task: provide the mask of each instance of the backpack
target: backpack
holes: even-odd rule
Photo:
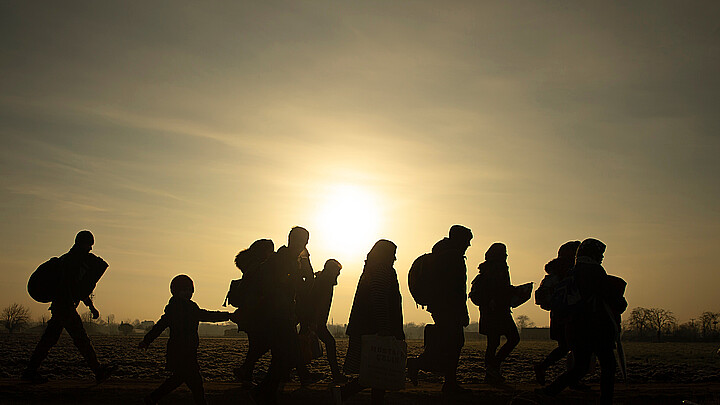
[[[59,288],[69,288],[63,284],[63,280],[65,268],[64,256],[62,257],[54,257],[43,263],[33,272],[28,281],[27,289],[30,296],[36,301],[42,303],[49,303],[56,299],[60,292]],[[87,266],[86,270],[73,286],[70,286],[72,298],[79,301],[89,296],[94,290],[98,282],[108,267],[108,264],[101,258],[93,254],[88,254],[89,256],[86,262]]]
[[[222,306],[225,307],[229,304],[234,307],[239,308],[243,305],[243,302],[246,295],[247,284],[244,279],[240,279],[232,280],[230,284],[229,289],[224,302]]]
[[[472,303],[478,306],[485,303],[488,299],[485,293],[486,285],[485,287],[487,277],[486,273],[480,273],[472,280],[471,285],[471,289],[469,295],[469,297]]]
[[[410,292],[417,305],[424,307],[433,302],[436,294],[437,289],[435,288],[437,275],[436,272],[436,257],[431,253],[425,253],[417,258],[412,264],[408,274],[408,284]]]
[[[53,257],[40,265],[31,275],[28,281],[27,289],[30,296],[36,301],[42,303],[48,303],[53,301],[57,294],[57,290],[60,285],[62,280],[63,262],[59,257]]]
[[[552,305],[553,295],[557,285],[560,280],[558,276],[554,274],[549,274],[544,277],[535,293],[535,304],[540,306],[544,310],[549,311],[552,309]]]
[[[571,271],[567,276],[556,284],[552,296],[551,307],[556,316],[563,318],[570,317],[580,311],[584,302],[573,273]]]

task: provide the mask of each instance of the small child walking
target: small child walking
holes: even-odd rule
[[[194,285],[192,279],[186,275],[178,275],[171,281],[170,288],[172,295],[160,319],[145,336],[137,347],[145,350],[166,328],[170,327],[170,334],[167,344],[166,369],[173,374],[167,379],[155,390],[145,398],[145,404],[156,404],[163,397],[185,383],[191,391],[196,404],[206,404],[203,383],[197,359],[197,352],[199,344],[198,329],[199,322],[218,322],[230,320],[230,313],[222,311],[209,311],[201,308],[191,299],[194,292]]]

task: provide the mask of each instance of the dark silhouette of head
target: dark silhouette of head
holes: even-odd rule
[[[577,257],[588,257],[598,263],[602,263],[606,246],[603,242],[593,238],[589,238],[582,241],[578,248],[577,253]]]
[[[268,239],[260,239],[255,241],[250,245],[249,250],[259,257],[266,258],[270,256],[274,251],[274,244],[272,240]]]
[[[574,241],[569,241],[565,243],[559,248],[558,253],[558,258],[570,258],[574,259],[576,255],[578,248],[582,242],[576,240]]]
[[[461,225],[453,225],[449,231],[449,238],[457,247],[465,249],[470,246],[470,242],[473,237],[472,233],[470,229]]]
[[[485,254],[485,261],[505,261],[507,258],[507,249],[505,244],[497,242],[491,245]]]
[[[171,294],[175,297],[189,300],[192,296],[194,292],[194,285],[192,279],[186,275],[182,274],[173,278],[170,285]]]
[[[335,259],[330,259],[325,262],[322,272],[322,276],[332,278],[337,284],[337,279],[343,266]]]
[[[376,242],[369,252],[366,259],[366,268],[368,264],[382,264],[391,266],[396,259],[396,252],[397,246],[392,242],[385,239],[381,239]]]
[[[246,271],[263,262],[274,252],[274,243],[269,239],[259,239],[252,243],[249,248],[243,250],[238,253],[235,258],[235,265],[242,271]]]
[[[305,228],[298,226],[294,226],[291,230],[288,236],[288,243],[287,247],[294,251],[300,252],[304,250],[309,240],[309,232]]]
[[[78,232],[75,238],[73,249],[76,250],[80,250],[84,251],[89,252],[91,251],[94,244],[94,236],[90,231],[86,230],[81,230],[83,231]]]

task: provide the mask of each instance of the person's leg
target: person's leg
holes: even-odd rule
[[[496,356],[496,360],[498,367],[503,362],[519,343],[520,339],[519,333],[515,324],[511,319],[509,325],[507,326],[506,341],[503,345],[498,351]]]
[[[485,366],[487,370],[494,369],[496,366],[496,352],[498,347],[500,343],[500,335],[493,333],[489,333],[487,336],[487,344],[485,354]]]
[[[186,371],[184,380],[189,389],[191,390],[195,404],[200,405],[206,405],[207,403],[205,398],[205,394],[202,377],[200,373],[199,367]]]
[[[60,315],[52,311],[52,316],[48,322],[46,328],[41,337],[32,354],[28,365],[24,375],[28,375],[37,374],[37,371],[43,361],[47,356],[50,350],[58,341],[63,329],[63,322]]]
[[[343,377],[338,364],[337,355],[336,343],[335,339],[332,334],[328,330],[326,325],[322,325],[317,327],[317,335],[320,340],[325,344],[329,365],[334,379],[339,379]]]
[[[265,334],[258,332],[248,332],[248,350],[244,362],[239,368],[235,369],[235,374],[238,379],[243,382],[251,382],[254,368],[259,359],[267,353],[270,349],[269,340]]]
[[[612,349],[605,349],[598,352],[597,356],[601,369],[601,376],[600,387],[601,389],[600,404],[611,404],[614,396],[614,386],[616,367],[615,357]]]
[[[68,311],[65,317],[65,328],[72,339],[74,344],[85,359],[92,371],[97,375],[100,369],[100,365],[97,358],[96,353],[82,323],[82,321],[79,315],[75,309]]]
[[[359,384],[359,378],[354,378],[340,388],[340,393],[341,399],[344,403],[348,399],[357,394],[365,388]]]
[[[564,357],[568,354],[570,349],[565,339],[560,339],[562,340],[558,340],[558,346],[554,349],[540,362],[533,365],[533,367],[536,377],[537,382],[541,385],[545,385],[545,373],[548,368]]]
[[[256,388],[256,392],[262,401],[270,403],[275,402],[281,383],[288,380],[290,370],[294,364],[293,362],[298,353],[289,353],[293,348],[293,335],[297,336],[297,332],[293,323],[286,320],[277,320],[271,323],[277,326],[275,332],[268,334],[268,338],[271,348],[271,362],[265,377]]]
[[[550,384],[544,389],[544,392],[550,395],[556,395],[566,388],[570,385],[575,383],[581,379],[588,368],[592,353],[590,349],[583,347],[573,349],[573,355],[575,360],[572,367],[570,369],[559,376]]]
[[[458,324],[452,324],[447,327],[448,337],[448,348],[447,352],[448,356],[448,360],[446,365],[445,380],[446,383],[450,383],[457,384],[457,370],[459,363],[461,352],[465,341],[463,327]]]
[[[163,383],[148,396],[146,402],[151,403],[156,403],[162,398],[177,388],[182,384],[184,379],[182,375],[174,372],[171,376],[166,379]]]

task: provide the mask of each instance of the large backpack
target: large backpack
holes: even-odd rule
[[[488,297],[485,291],[486,287],[486,281],[487,277],[486,273],[480,273],[472,280],[471,285],[471,289],[469,295],[469,297],[472,303],[478,306],[485,303],[490,297]]]
[[[66,265],[65,256],[61,257],[54,257],[43,263],[33,272],[28,281],[27,289],[30,296],[35,300],[41,303],[49,303],[56,299],[60,292],[60,288],[69,288],[63,284],[63,275]],[[89,253],[85,263],[87,266],[86,270],[71,288],[72,298],[78,301],[88,297],[94,290],[98,282],[108,267],[108,264],[101,258],[93,254]]]
[[[560,280],[560,276],[553,274],[549,274],[544,277],[535,293],[535,304],[540,306],[544,310],[549,311],[552,309],[553,295],[556,287]]]
[[[556,317],[567,318],[581,311],[584,302],[573,273],[571,270],[567,276],[556,284],[552,296],[551,307]]]
[[[53,257],[40,265],[31,275],[28,281],[27,289],[30,296],[36,301],[42,303],[47,303],[51,302],[55,299],[62,281],[63,261],[57,257]]]
[[[436,257],[431,253],[425,253],[417,258],[412,264],[408,274],[408,284],[410,292],[417,305],[424,307],[430,304],[434,301],[437,290],[437,284]]]

